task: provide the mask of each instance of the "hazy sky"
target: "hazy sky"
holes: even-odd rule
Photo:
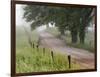
[[[26,22],[24,18],[23,20],[23,17],[24,11],[22,7],[24,7],[26,5],[16,4],[16,26],[25,26],[30,24]]]
[[[20,4],[16,4],[16,26],[30,26],[30,23],[26,22],[24,18],[23,20],[23,16],[24,12],[23,8],[25,5]],[[46,29],[46,25],[43,25],[37,28],[38,31],[42,31],[42,30]],[[49,24],[50,27],[53,27],[51,26],[53,25]]]

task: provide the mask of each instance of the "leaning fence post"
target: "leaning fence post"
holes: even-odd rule
[[[69,54],[68,57],[69,68],[71,68],[71,56]]]
[[[54,62],[54,54],[52,50],[51,53],[51,54],[53,62]]]
[[[32,46],[33,46],[34,49],[34,42]]]
[[[39,46],[37,44],[36,48],[37,46],[37,51],[39,51]]]

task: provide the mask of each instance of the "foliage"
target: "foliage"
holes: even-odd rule
[[[24,17],[28,22],[31,21],[33,21],[31,25],[32,30],[33,29],[38,26],[45,25],[43,24],[47,24],[51,23],[56,25],[54,26],[57,26],[62,36],[63,35],[64,35],[66,29],[70,30],[71,33],[72,43],[77,43],[78,35],[79,32],[80,43],[84,43],[85,37],[85,32],[86,28],[90,22],[91,18],[92,18],[91,15],[91,14],[93,10],[93,8],[85,7],[86,8],[78,7],[56,7],[50,6],[34,5],[28,5],[23,9],[25,10]]]

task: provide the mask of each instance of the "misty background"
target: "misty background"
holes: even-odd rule
[[[16,26],[21,26],[30,27],[31,22],[26,22],[24,18],[23,20],[24,11],[23,8],[27,5],[20,4],[16,4]],[[46,29],[46,25],[43,25],[39,27],[36,29],[39,31]]]
[[[24,18],[23,20],[24,11],[23,8],[27,5],[23,4],[16,4],[16,26],[23,26],[30,27],[31,22],[26,22]],[[95,25],[94,27],[95,24],[90,23],[90,25],[91,26],[87,27],[87,30],[91,31],[95,31],[94,30]],[[40,31],[46,29],[46,25],[41,25],[41,26],[36,29]],[[53,25],[49,24],[49,27],[56,27]]]

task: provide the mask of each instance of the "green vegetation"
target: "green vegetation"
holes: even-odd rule
[[[62,71],[66,70],[78,69],[80,66],[77,64],[72,63],[71,66],[73,67],[70,69],[68,67],[68,61],[67,56],[59,52],[60,53],[55,52],[52,54],[54,54],[53,58],[54,56],[54,61],[52,58],[51,54],[51,50],[47,48],[46,47],[44,52],[42,46],[41,48],[40,46],[38,51],[36,46],[35,44],[35,48],[30,47],[30,46],[28,42],[28,37],[24,30],[24,28],[20,26],[17,26],[16,29],[16,72],[19,73],[35,72],[51,71]],[[37,42],[39,37],[36,31],[33,31],[32,34],[32,40],[35,42]],[[28,27],[27,30],[29,30]]]
[[[89,31],[87,32],[86,33],[85,43],[84,44],[80,44],[79,42],[79,38],[77,43],[72,43],[71,40],[71,35],[69,31],[64,32],[66,33],[66,34],[62,36],[61,36],[59,31],[57,27],[51,27],[50,29],[50,27],[46,29],[46,31],[52,34],[57,37],[61,38],[62,39],[66,42],[67,45],[74,47],[88,50],[92,52],[96,51],[94,49],[94,32]]]
[[[65,9],[65,7],[60,7],[48,6],[32,5],[28,5],[23,8],[25,12],[24,13],[23,18],[25,18],[27,22],[31,22],[34,21],[31,25],[31,29],[33,29],[33,30],[37,27],[43,25],[48,25],[49,23],[54,24],[57,28],[58,26],[58,29],[61,35],[64,35],[66,30],[69,30],[70,32],[71,38],[71,42],[74,43],[74,44],[78,42],[78,39],[80,39],[79,43],[82,44],[84,44],[86,32],[85,31],[87,27],[88,27],[90,23],[94,21],[93,19],[95,16],[94,17],[95,12],[95,8],[93,7],[73,7],[69,6],[68,8],[68,5]]]
[[[51,50],[47,48],[45,48],[45,52],[42,47],[43,46],[39,46],[39,35],[37,31],[36,32],[36,28],[43,25],[47,25],[48,28],[47,31],[58,37],[60,37],[70,46],[76,47],[78,48],[82,48],[93,52],[94,50],[94,34],[91,32],[86,33],[86,29],[92,21],[94,15],[91,15],[92,13],[95,14],[94,12],[95,8],[91,7],[84,7],[78,8],[80,7],[75,8],[71,7],[57,7],[47,6],[31,5],[27,5],[22,9],[24,9],[24,13],[23,17],[27,22],[31,22],[30,28],[26,27],[18,26],[16,28],[16,69],[17,73],[37,72],[52,71],[62,71],[67,70],[78,69],[81,67],[77,64],[71,63],[71,69],[69,69],[68,64],[68,56],[59,52],[55,51],[54,50],[51,54]],[[54,25],[57,28],[49,28],[48,24]],[[71,59],[73,60],[72,57]]]

